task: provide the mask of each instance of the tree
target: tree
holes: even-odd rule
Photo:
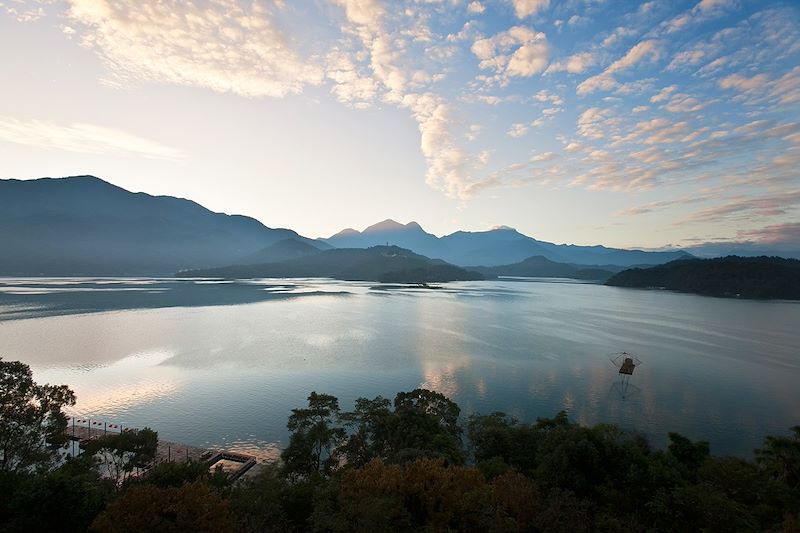
[[[379,460],[374,460],[364,467],[343,472],[339,485],[337,504],[330,515],[315,515],[315,524],[319,530],[348,531],[505,531],[506,527],[496,527],[497,522],[507,526],[505,516],[498,516],[493,498],[493,491],[478,470],[446,465],[442,459],[419,459],[402,465],[387,465]]]
[[[227,503],[211,491],[207,484],[196,482],[178,487],[161,488],[147,484],[133,486],[114,501],[92,523],[91,530],[109,533],[139,531],[180,532],[191,531],[196,533],[229,532],[235,530],[229,517]]]
[[[357,398],[354,411],[342,414],[341,419],[354,430],[341,450],[349,467],[362,467],[375,458],[387,458],[389,450],[389,421],[393,413],[390,408],[391,402],[387,399],[379,396],[372,400],[365,398]]]
[[[708,442],[704,441],[693,442],[689,439],[677,433],[671,432],[668,434],[670,441],[668,448],[668,452],[687,468],[692,479],[696,479],[697,471],[705,460],[709,457],[710,451]]]
[[[94,518],[104,509],[114,490],[113,483],[100,477],[90,457],[80,456],[75,458],[69,458],[59,467],[47,472],[29,473],[0,473],[0,530],[6,533],[40,531],[81,532],[86,531]]]
[[[308,408],[293,409],[286,426],[292,433],[289,444],[281,456],[288,471],[303,476],[309,476],[321,473],[327,475],[334,469],[338,461],[336,450],[346,437],[346,431],[340,424],[340,410],[336,396],[312,392],[308,398]]]
[[[782,481],[789,487],[793,489],[800,489],[800,426],[795,426],[791,428],[793,435],[789,437],[766,436],[763,448],[756,450],[756,457],[758,464],[777,479]]]
[[[124,431],[120,433],[110,433],[88,442],[85,448],[85,453],[92,456],[96,456],[99,465],[106,468],[109,477],[119,485],[128,479],[135,469],[144,467],[154,459],[157,451],[158,439],[157,432],[147,428],[134,431]]]
[[[62,407],[75,405],[75,394],[66,386],[40,385],[34,382],[30,367],[24,363],[3,361],[0,357],[0,471],[9,472],[28,470],[34,468],[48,469],[52,467],[56,448],[66,442],[67,416],[62,412]]]
[[[416,389],[409,392],[399,392],[394,400],[395,414],[389,421],[388,439],[391,453],[388,459],[393,462],[403,462],[412,461],[422,457],[441,457],[453,464],[461,464],[464,460],[461,437],[462,429],[458,422],[460,411],[459,406],[440,393],[424,389]]]

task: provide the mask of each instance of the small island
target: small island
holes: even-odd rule
[[[800,300],[800,260],[771,257],[749,257],[729,256],[725,258],[680,260],[649,268],[632,268],[615,274],[605,284],[611,286],[637,288],[659,288],[710,296],[757,299],[777,299]]]

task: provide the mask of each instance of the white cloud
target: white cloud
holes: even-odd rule
[[[549,92],[543,89],[537,92],[532,98],[533,100],[544,103],[549,103],[555,106],[561,106],[564,102],[562,98],[557,94]]]
[[[766,85],[769,81],[769,77],[764,74],[759,74],[749,78],[738,74],[732,74],[720,80],[719,84],[722,89],[736,89],[742,91],[750,91],[760,89]]]
[[[545,74],[560,72],[564,71],[570,73],[582,73],[592,66],[596,65],[597,59],[596,54],[589,52],[584,52],[582,53],[574,54],[562,60],[551,63],[546,70]]]
[[[549,48],[545,34],[523,26],[515,26],[491,37],[476,39],[470,49],[480,61],[479,66],[483,69],[492,69],[506,76],[528,77],[543,71],[547,65]]]
[[[535,14],[548,8],[551,0],[511,0],[517,17],[521,19]]]
[[[677,85],[672,85],[663,88],[660,92],[650,98],[650,103],[657,103],[668,99],[673,92],[678,89]]]
[[[603,129],[606,122],[611,115],[610,110],[596,107],[591,107],[583,112],[578,119],[578,133],[585,137],[593,139],[601,139],[605,137]]]
[[[668,21],[664,22],[662,26],[667,33],[674,33],[693,23],[698,23],[723,14],[726,10],[735,6],[736,2],[733,0],[701,0],[692,8]]]
[[[44,17],[46,14],[45,10],[40,6],[30,7],[26,7],[26,3],[24,1],[12,0],[12,5],[6,5],[2,2],[0,2],[0,9],[4,10],[9,16],[20,22],[34,22]]]
[[[205,6],[150,0],[72,0],[68,15],[75,24],[80,25],[83,45],[98,52],[115,73],[127,77],[208,88],[220,92],[231,92],[246,96],[269,96],[278,97],[301,92],[306,85],[319,85],[323,80],[323,69],[300,57],[274,22],[270,9],[256,3],[243,7],[233,0],[218,0]]]
[[[681,113],[696,112],[701,110],[707,105],[701,102],[696,98],[686,94],[679,93],[674,95],[664,107],[667,110],[674,113]]]
[[[625,55],[611,64],[601,73],[585,80],[577,87],[576,91],[579,95],[588,94],[600,90],[611,90],[619,85],[613,75],[614,74],[629,69],[638,64],[644,61],[656,61],[661,57],[662,51],[660,44],[656,41],[651,39],[639,42],[627,51]]]
[[[638,43],[631,48],[624,56],[613,63],[606,69],[605,73],[613,73],[628,69],[645,60],[654,61],[658,60],[661,56],[662,50],[658,42],[654,40],[646,40]]]
[[[524,136],[529,130],[529,125],[525,123],[515,123],[506,133],[509,137],[516,138]]]
[[[637,31],[632,28],[630,28],[619,26],[612,31],[612,33],[605,38],[602,43],[602,46],[606,48],[611,47],[624,38],[636,35]]]
[[[57,149],[80,153],[100,153],[116,155],[145,157],[153,159],[176,160],[186,157],[184,153],[179,150],[159,143],[155,141],[134,135],[118,129],[85,123],[72,123],[66,124],[43,120],[21,120],[0,116],[0,140],[45,149]]]
[[[347,19],[354,24],[364,27],[372,31],[376,31],[380,28],[381,20],[384,14],[384,7],[382,3],[376,0],[333,0],[334,3],[344,8]]]
[[[482,14],[485,10],[485,6],[479,1],[476,0],[469,3],[467,7],[469,13],[476,14]]]
[[[707,54],[705,50],[698,48],[688,50],[677,53],[666,68],[667,71],[674,71],[689,66],[694,66],[699,64],[706,58]]]
[[[339,101],[357,108],[370,108],[378,93],[378,84],[371,76],[361,72],[359,68],[352,60],[349,54],[337,50],[329,54],[328,61],[327,76],[332,82],[331,91]]]
[[[556,158],[558,156],[553,152],[546,152],[532,157],[530,160],[532,162],[543,162],[550,161]]]

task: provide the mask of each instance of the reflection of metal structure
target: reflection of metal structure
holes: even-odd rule
[[[612,390],[617,390],[623,400],[641,391],[636,385],[630,385],[630,377],[633,373],[636,367],[640,366],[642,362],[636,355],[624,351],[609,355],[609,359],[618,369],[621,379],[612,385]]]

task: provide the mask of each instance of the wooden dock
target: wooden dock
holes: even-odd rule
[[[233,479],[237,479],[249,471],[258,463],[255,456],[232,451],[203,448],[159,439],[155,459],[145,470],[143,476],[152,467],[164,462],[185,462],[196,461],[206,462],[211,469],[218,465]],[[108,434],[118,434],[123,431],[138,431],[138,429],[106,424],[86,424],[74,423],[71,419],[66,432],[71,441],[72,453],[76,455],[80,453],[80,444],[86,441],[96,439]]]

